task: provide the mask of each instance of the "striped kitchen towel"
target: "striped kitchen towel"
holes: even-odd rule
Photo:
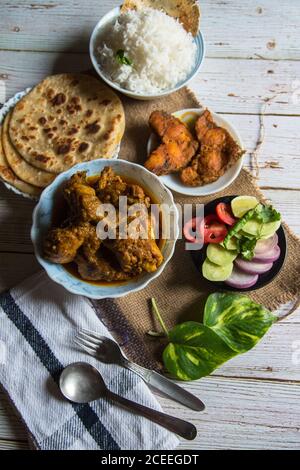
[[[97,317],[93,308],[87,299],[68,293],[65,289],[47,278],[46,274],[38,273],[10,291],[0,295],[0,382],[23,419],[35,447],[44,450],[78,450],[82,449],[95,450],[143,449],[168,450],[174,449],[178,444],[177,437],[159,426],[120,407],[104,399],[83,405],[72,404],[64,399],[58,388],[58,381],[60,373],[65,366],[76,361],[87,361],[99,369],[109,389],[118,394],[155,409],[161,409],[157,401],[142,380],[135,374],[116,365],[105,365],[80,351],[73,341],[77,329],[85,328],[106,336],[112,337]]]

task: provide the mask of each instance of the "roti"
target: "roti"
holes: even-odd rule
[[[10,140],[9,133],[9,124],[11,116],[11,111],[5,118],[2,131],[2,144],[5,156],[8,163],[11,168],[17,177],[18,177],[23,181],[38,187],[43,188],[47,186],[55,179],[55,175],[40,169],[37,169],[25,161],[15,149],[12,144]]]
[[[12,144],[20,154],[29,164],[49,172],[57,174],[66,170],[77,163],[102,158],[111,158],[124,133],[125,125],[125,117],[122,103],[116,94],[104,84],[92,76],[80,74],[61,74],[47,77],[40,83],[16,105],[12,113],[9,128],[9,134]]]
[[[1,179],[17,189],[21,192],[29,195],[36,198],[38,198],[42,190],[21,180],[17,177],[9,166],[4,153],[2,145],[2,127],[0,127],[0,177]]]
[[[159,10],[162,10],[166,13],[179,21],[183,26],[187,32],[189,32],[194,36],[196,36],[199,30],[200,20],[200,8],[198,2],[194,0],[125,0],[122,6],[121,11],[122,13],[132,9],[136,9],[136,10],[148,7]]]

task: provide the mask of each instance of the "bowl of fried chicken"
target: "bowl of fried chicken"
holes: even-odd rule
[[[34,211],[31,238],[34,246],[36,257],[51,279],[65,287],[70,292],[96,299],[120,297],[142,289],[160,275],[173,254],[178,234],[178,212],[171,193],[161,182],[158,177],[139,165],[122,160],[100,159],[79,164],[59,175],[51,185],[44,190]]]
[[[147,149],[148,157],[145,163],[147,169],[157,175],[166,186],[178,193],[191,196],[204,196],[214,194],[226,188],[237,178],[242,167],[244,151],[242,141],[238,132],[230,122],[222,116],[206,109],[200,108],[181,110],[170,114],[162,110],[154,110],[149,118],[149,125],[152,132],[149,139]]]

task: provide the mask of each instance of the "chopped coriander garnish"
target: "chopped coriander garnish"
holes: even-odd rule
[[[122,65],[124,64],[125,65],[132,66],[132,62],[133,63],[129,58],[125,56],[125,51],[121,49],[119,49],[116,53],[116,58],[118,62]]]

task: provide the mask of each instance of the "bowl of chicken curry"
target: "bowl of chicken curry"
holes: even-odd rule
[[[178,234],[178,212],[171,193],[159,180],[159,178],[141,166],[122,160],[98,160],[82,163],[59,175],[51,185],[45,189],[34,211],[31,235],[37,259],[52,279],[74,293],[97,299],[120,297],[143,288],[160,275],[173,254]]]

